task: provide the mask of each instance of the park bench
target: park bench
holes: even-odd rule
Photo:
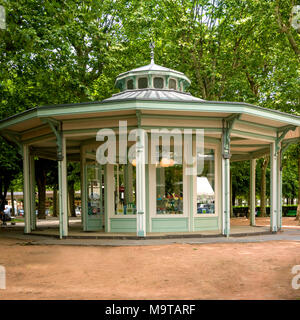
[[[288,216],[296,216],[297,212],[297,210],[289,210],[287,214],[285,215]]]

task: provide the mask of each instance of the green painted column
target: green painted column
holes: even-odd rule
[[[277,170],[277,178],[278,196],[278,209],[277,224],[278,230],[281,230],[282,226],[282,159],[281,152],[282,154],[282,149],[280,149],[278,157]]]
[[[146,232],[150,232],[151,218],[150,213],[149,196],[149,191],[150,193],[149,186],[149,164],[146,164],[146,166],[145,171],[146,169],[145,175],[145,179],[146,203]]]
[[[195,175],[189,175],[187,176],[189,185],[188,191],[189,205],[189,231],[192,232],[194,231],[194,196],[195,192],[194,191],[194,187]],[[195,190],[197,190],[196,188]],[[197,198],[197,195],[196,196]]]
[[[229,237],[230,233],[230,159],[224,159],[223,157],[222,162],[222,214],[223,221],[222,226],[222,234],[228,237]]]
[[[230,204],[231,200],[230,187],[230,160],[231,156],[230,149],[230,135],[232,124],[230,125],[225,121],[223,121],[222,147],[222,164],[221,168],[222,172],[222,187],[221,191],[222,197],[222,234],[229,237],[230,233]]]
[[[108,203],[108,194],[107,189],[108,181],[107,176],[108,178],[107,171],[107,164],[103,166],[104,168],[104,214],[105,228],[105,232],[108,232],[109,230],[109,225],[110,221],[109,220]]]
[[[80,161],[81,181],[80,179],[81,187],[81,219],[83,230],[83,231],[87,231],[87,174],[86,163],[85,150],[85,146],[81,146],[80,151]]]
[[[67,236],[68,234],[68,203],[67,180],[67,166],[66,145],[66,141],[65,137],[62,136],[61,141],[61,145],[62,159],[58,161],[58,172],[59,194],[59,223],[60,239]]]
[[[110,217],[115,214],[115,200],[114,193],[115,189],[114,172],[114,165],[112,164],[106,164],[104,167],[105,172],[104,175],[104,197],[105,219],[105,232],[111,232]]]
[[[25,219],[24,220],[25,224],[24,233],[29,234],[27,233],[31,233],[31,200],[30,173],[30,157],[29,146],[27,145],[23,145],[23,187],[24,215]]]
[[[250,224],[251,226],[255,226],[256,225],[255,220],[256,200],[256,159],[251,159],[250,162]]]
[[[31,199],[31,228],[32,230],[36,230],[36,215],[35,192],[35,163],[34,156],[31,155],[30,158],[30,185],[31,189],[30,193]]]
[[[270,165],[271,169],[270,174],[270,231],[273,232],[277,232],[278,228],[277,222],[278,216],[278,196],[279,198],[278,189],[278,183],[279,185],[278,176],[278,154],[276,154],[276,152],[275,143],[271,143],[270,152]]]
[[[146,237],[146,190],[145,183],[146,179],[145,174],[145,132],[141,129],[137,129],[136,157],[136,192],[137,218],[136,216],[137,224],[137,236],[142,237]]]

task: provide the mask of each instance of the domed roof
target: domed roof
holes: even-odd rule
[[[116,79],[115,86],[120,89],[120,93],[114,95],[110,98],[103,100],[105,101],[120,100],[153,100],[176,101],[203,101],[203,100],[192,96],[190,93],[186,92],[186,88],[189,87],[191,82],[188,77],[184,75],[184,73],[158,65],[154,63],[154,51],[153,53],[154,44],[150,43],[151,53],[151,63],[147,65],[133,69],[118,75]]]
[[[150,64],[140,67],[139,67],[123,73],[118,76],[117,79],[120,77],[121,77],[130,73],[142,72],[151,71],[167,72],[171,72],[185,77],[189,82],[190,84],[190,80],[181,72],[168,68],[158,65],[154,63],[150,63]]]
[[[102,101],[104,102],[119,101],[146,100],[150,101],[155,100],[163,101],[184,102],[200,102],[205,100],[193,96],[187,92],[183,92],[172,90],[167,90],[163,89],[159,90],[155,89],[137,89],[133,90],[128,90],[112,95],[113,96]]]

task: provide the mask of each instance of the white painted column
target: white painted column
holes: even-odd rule
[[[111,216],[115,214],[115,210],[114,208],[115,204],[114,193],[115,188],[114,175],[114,165],[112,164],[106,164],[104,168],[105,172],[104,183],[105,183],[104,190],[105,193],[104,196],[105,205],[104,203],[105,211],[105,232],[111,232],[111,225],[110,221]]]
[[[67,180],[67,166],[66,145],[66,141],[65,137],[62,137],[62,155],[63,159],[60,161],[58,161],[59,193],[59,211],[60,223],[59,227],[60,231],[60,238],[66,237],[68,234],[68,203]]]
[[[143,129],[137,129],[136,157],[136,198],[137,212],[136,216],[137,224],[137,236],[142,237],[146,237],[146,205],[145,182],[145,133]]]
[[[23,184],[24,210],[25,224],[24,233],[28,234],[29,233],[31,232],[31,199],[30,192],[31,194],[30,179],[30,157],[29,146],[27,145],[23,145]]]
[[[228,238],[230,234],[230,159],[226,159],[222,158],[222,215],[223,219],[222,228],[222,234],[227,236]]]
[[[251,159],[250,162],[250,224],[251,226],[255,226],[256,225],[255,220],[256,200],[256,159]]]
[[[274,153],[276,152],[275,147],[275,143],[271,143],[270,154],[270,163],[271,167],[270,176],[270,227],[271,232],[277,232],[278,227],[277,227],[278,205],[278,172],[277,174],[278,166],[278,156]]]
[[[81,146],[80,151],[80,170],[81,176],[80,174],[81,181],[80,179],[81,197],[81,221],[83,229],[83,231],[87,231],[87,192],[86,163],[85,150],[85,146]]]
[[[148,187],[149,193],[149,216],[150,214],[149,223],[149,232],[153,232],[152,227],[152,218],[154,218],[156,214],[157,206],[157,196],[156,177],[156,165],[151,163],[148,165],[149,171],[149,189]]]
[[[190,167],[190,175],[188,176],[189,184],[188,192],[189,206],[189,232],[193,232],[195,228],[194,225],[194,213],[197,212],[197,169],[198,171],[197,164],[197,152],[196,137],[197,136],[193,135],[192,142],[192,148],[193,164],[191,169]]]
[[[31,205],[31,209],[30,207],[31,213],[31,229],[34,230],[36,229],[36,213],[35,194],[35,163],[34,156],[31,155],[30,158],[30,183],[31,191],[30,189]]]
[[[278,206],[277,225],[278,230],[280,230],[282,227],[282,168],[281,159],[282,161],[281,153],[281,149],[278,155],[277,168],[277,179],[278,195],[278,199],[277,197],[278,202],[277,206]]]

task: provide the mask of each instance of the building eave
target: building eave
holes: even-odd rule
[[[239,113],[281,122],[286,125],[300,126],[300,116],[282,112],[277,110],[269,109],[254,105],[241,102],[204,101],[160,101],[149,99],[137,100],[139,99],[125,100],[101,101],[71,104],[55,105],[43,106],[30,109],[2,120],[0,120],[0,130],[3,130],[15,124],[19,124],[26,121],[36,118],[51,117],[55,118],[60,116],[67,115],[98,113],[110,111],[140,110],[173,111],[204,112],[211,113],[224,113],[224,118],[230,114]]]

